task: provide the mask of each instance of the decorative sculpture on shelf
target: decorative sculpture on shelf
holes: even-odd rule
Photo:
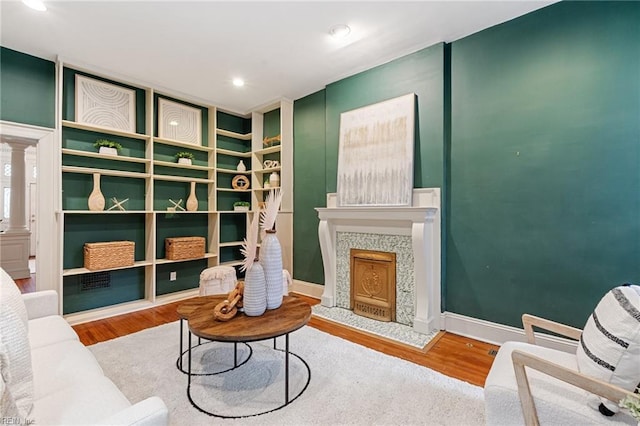
[[[244,175],[236,175],[232,180],[232,185],[233,189],[242,190],[244,190],[249,189],[250,183],[249,179]]]
[[[105,199],[101,191],[100,186],[100,173],[93,173],[93,189],[89,196],[88,201],[88,207],[90,211],[100,211],[104,210],[105,204]]]
[[[171,199],[169,199],[169,202],[174,206],[167,207],[167,210],[170,211],[185,211],[185,208],[181,206],[181,204],[183,200],[181,199],[176,202]]]
[[[123,205],[125,202],[129,201],[129,198],[127,198],[121,201],[118,201],[116,197],[113,197],[109,200],[112,201],[114,203],[111,207],[106,210],[108,211],[113,210],[117,208],[117,209],[121,211],[125,211],[125,209]]]
[[[193,182],[190,182],[191,187],[190,194],[187,200],[186,205],[186,210],[189,211],[197,211],[198,207],[198,202],[195,191],[196,181],[191,181]]]
[[[279,143],[281,140],[281,135],[277,135],[277,136],[263,138],[263,144],[268,147],[273,145],[277,142]]]

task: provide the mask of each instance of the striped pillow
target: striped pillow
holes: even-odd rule
[[[614,288],[605,294],[586,323],[577,350],[577,361],[579,370],[584,374],[621,387],[632,392],[640,382],[640,286],[634,285],[626,285]],[[603,399],[602,402],[606,408],[613,412],[618,412],[618,401],[613,402]]]

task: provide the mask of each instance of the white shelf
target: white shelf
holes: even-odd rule
[[[62,126],[64,127],[96,132],[109,134],[111,135],[137,139],[146,141],[151,139],[151,136],[147,135],[124,131],[98,126],[85,124],[67,120],[62,120]]]
[[[249,175],[251,174],[251,170],[243,171],[239,171],[231,169],[219,168],[217,168],[216,171],[220,173],[235,174],[235,175],[240,174]]]
[[[274,168],[258,169],[253,172],[262,174],[266,173],[279,172],[281,171],[281,167],[272,167]]]
[[[251,210],[245,211],[241,211],[230,210],[226,211],[217,211],[217,213],[226,214],[242,214],[250,213],[254,212]]]
[[[244,158],[250,158],[252,154],[249,150],[249,152],[242,152],[225,149],[218,148],[217,150],[216,148],[216,153],[235,157]]]
[[[141,267],[151,265],[154,263],[150,261],[135,261],[134,265],[128,266],[111,268],[96,270],[91,270],[84,268],[76,268],[63,270],[63,276],[68,276],[81,275],[91,273],[109,271],[116,270],[129,269]]]
[[[65,210],[61,213],[66,214],[143,214],[152,213],[152,211],[138,210],[127,210],[123,211],[114,209],[112,210],[106,210],[101,211],[77,210]]]
[[[142,163],[147,164],[151,162],[149,159],[143,158],[126,156],[118,155],[106,155],[95,152],[86,151],[64,148],[60,151],[64,154],[77,156],[103,159],[135,163]]]
[[[156,259],[155,264],[164,264],[175,263],[199,260],[217,257],[217,254],[211,253],[205,253],[204,257],[193,258],[187,259],[172,260],[164,258],[162,259]]]
[[[219,247],[241,247],[243,243],[243,241],[237,241],[233,242],[219,243]]]
[[[156,210],[152,212],[158,214],[215,214],[220,213],[217,211],[208,210],[206,211],[185,211],[174,211],[160,210]]]
[[[173,181],[178,182],[190,182],[194,181],[198,183],[202,183],[207,184],[214,183],[214,180],[208,179],[198,178],[184,177],[180,176],[164,175],[154,174],[153,177],[154,180]]]
[[[222,129],[216,129],[216,133],[219,135],[230,137],[235,139],[246,140],[251,140],[252,138],[252,133],[242,134]]]
[[[244,189],[244,190],[228,188],[217,188],[217,191],[222,192],[232,192],[247,193],[251,192],[251,189]]]
[[[153,163],[158,166],[178,168],[184,169],[208,171],[214,168],[211,167],[194,165],[183,164],[158,160],[154,160]]]
[[[281,151],[281,145],[276,145],[278,146],[274,146],[258,150],[253,153],[257,156],[262,156],[268,154],[279,152]]]
[[[73,166],[62,166],[62,172],[73,173],[90,174],[99,173],[102,175],[137,178],[145,179],[151,176],[149,173],[129,172],[117,170],[104,169]]]
[[[159,143],[161,144],[179,147],[183,148],[196,150],[209,152],[215,150],[207,146],[197,145],[185,142],[174,140],[162,138],[157,138],[157,137],[153,139],[155,143]]]

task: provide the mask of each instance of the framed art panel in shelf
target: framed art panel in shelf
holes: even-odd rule
[[[202,145],[202,110],[162,98],[158,98],[158,137],[178,141],[196,145]]]
[[[101,81],[81,75],[75,74],[75,103],[76,109],[75,122],[89,124],[112,129],[130,132],[136,132],[136,96],[135,91],[127,88]]]

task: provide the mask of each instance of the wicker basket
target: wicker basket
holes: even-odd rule
[[[131,266],[134,264],[134,257],[135,243],[132,241],[114,241],[112,242],[107,242],[85,243],[84,248],[84,267],[90,270],[98,270],[112,268]]]
[[[204,257],[205,251],[205,238],[201,237],[175,237],[173,238],[166,238],[165,240],[166,258],[170,260],[177,260],[199,258]]]

